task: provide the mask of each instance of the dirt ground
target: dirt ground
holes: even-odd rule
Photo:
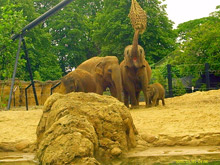
[[[174,143],[175,139],[170,137],[182,137],[182,143],[185,137],[185,143],[188,145],[194,144],[193,138],[198,139],[203,139],[199,137],[205,137],[207,141],[214,136],[219,138],[218,136],[220,132],[220,90],[214,90],[206,92],[197,92],[190,94],[186,94],[182,96],[171,98],[165,99],[166,106],[162,106],[160,101],[159,107],[145,108],[144,103],[140,103],[142,104],[139,109],[134,109],[130,110],[134,123],[138,130],[141,135],[149,135],[155,137],[154,142],[154,146],[162,146],[167,144],[167,146],[178,145],[177,143]],[[32,143],[34,143],[36,139],[36,128],[42,114],[42,106],[37,107],[31,107],[29,111],[25,111],[25,107],[16,108],[12,108],[10,111],[0,110],[0,144],[6,142],[18,142],[23,140],[27,140]],[[205,144],[204,139],[199,141],[196,145]],[[163,141],[160,140],[159,137],[163,137]],[[176,138],[177,142],[180,139]],[[165,136],[168,139],[164,139]],[[170,142],[167,141],[169,138]],[[207,134],[210,138],[206,136]]]
[[[197,92],[177,97],[165,99],[166,104],[163,108],[160,101],[160,106],[146,109],[141,108],[136,110],[130,110],[135,124],[140,134],[141,133],[147,133],[155,135],[163,134],[174,135],[187,135],[203,133],[211,132],[214,133],[220,133],[220,119],[219,121],[220,113],[220,90],[214,90],[206,92]]]

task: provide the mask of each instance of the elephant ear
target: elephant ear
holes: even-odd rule
[[[152,87],[152,90],[154,96],[156,93],[156,91],[155,87]]]
[[[155,86],[149,85],[147,87],[147,92],[151,98],[152,97],[154,96],[156,91],[154,87]]]
[[[79,92],[78,89],[78,81],[76,79],[74,82],[73,92]]]
[[[125,66],[128,67],[132,67],[131,58],[130,60],[131,52],[131,45],[130,45],[126,47],[124,51],[124,56]]]
[[[96,74],[101,75],[99,76],[103,76],[103,62],[99,62],[95,67],[95,70]]]
[[[74,83],[75,87],[75,92],[85,92],[84,88],[80,80],[78,78],[77,81],[76,79]]]

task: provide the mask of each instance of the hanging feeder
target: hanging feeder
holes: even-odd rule
[[[130,12],[128,16],[129,16],[131,21],[132,27],[133,27],[135,31],[139,30],[140,34],[143,34],[146,29],[147,21],[147,17],[146,13],[141,7],[136,0],[132,0],[132,2]]]

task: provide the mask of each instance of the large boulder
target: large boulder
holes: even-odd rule
[[[128,149],[136,146],[136,137],[137,131],[133,123],[129,110],[120,102],[117,99],[110,96],[105,96],[92,93],[73,92],[65,95],[56,93],[49,97],[45,103],[42,116],[37,129],[37,156],[40,162],[44,163],[65,164],[73,163],[74,164],[99,164],[99,161],[107,160],[116,157],[120,157],[122,153],[128,151]]]

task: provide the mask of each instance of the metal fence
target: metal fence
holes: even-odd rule
[[[220,89],[220,74],[217,68],[219,67],[220,69],[220,65],[216,67],[217,66],[213,67],[211,64],[212,67],[207,63],[203,64],[194,64],[186,65],[188,64],[178,65],[172,65],[170,64],[162,66],[154,67],[152,69],[152,76],[151,83],[159,82],[163,85],[166,91],[166,97],[172,97],[181,95],[187,93],[191,93],[197,91],[206,91],[216,89]]]

